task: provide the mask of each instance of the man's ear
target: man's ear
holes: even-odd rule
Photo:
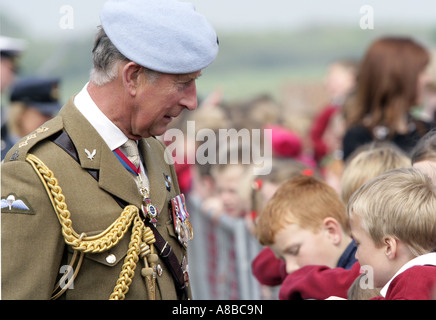
[[[323,220],[322,228],[326,233],[330,241],[335,245],[341,244],[340,243],[342,239],[342,231],[341,227],[339,223],[336,219],[331,217],[328,217]]]
[[[122,71],[122,76],[123,84],[127,91],[131,96],[135,96],[136,94],[139,82],[139,77],[141,73],[142,75],[142,67],[139,65],[133,62],[127,62],[122,68],[121,73]]]
[[[383,239],[383,242],[385,254],[386,255],[388,259],[392,259],[396,257],[398,249],[397,242],[393,237],[388,236]]]

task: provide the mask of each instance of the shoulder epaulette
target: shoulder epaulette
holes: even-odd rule
[[[18,160],[25,161],[26,155],[35,145],[49,137],[63,128],[63,122],[61,117],[58,116],[45,123],[34,131],[21,139],[9,150],[4,159],[4,162],[14,161]]]

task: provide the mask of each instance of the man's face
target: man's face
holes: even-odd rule
[[[168,124],[181,113],[183,109],[194,110],[197,106],[196,79],[201,75],[201,71],[180,75],[170,74],[161,74],[158,78],[153,81],[143,80],[138,87],[134,105],[131,111],[131,116],[130,121],[131,132],[135,138],[154,136],[159,136],[165,133]]]

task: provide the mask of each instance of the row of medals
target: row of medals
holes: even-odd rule
[[[172,217],[173,217],[174,229],[177,235],[179,241],[186,249],[187,247],[188,240],[191,240],[193,236],[193,232],[192,227],[188,219],[184,219],[181,217],[179,208],[176,201],[172,201],[172,208],[173,212]],[[137,176],[141,186],[139,190],[143,199],[141,209],[143,213],[144,217],[148,217],[151,223],[156,226],[159,215],[158,209],[153,205],[149,196],[149,190],[145,186],[140,174]]]
[[[188,219],[182,219],[182,216],[180,215],[180,211],[174,198],[173,198],[171,202],[172,211],[171,215],[173,220],[175,232],[176,232],[179,241],[186,249],[188,240],[191,240],[193,236],[193,232],[192,227]],[[144,217],[148,217],[151,223],[156,227],[157,221],[159,214],[158,209],[153,205],[149,196],[149,190],[145,187],[140,174],[137,176],[139,182],[141,186],[139,190],[143,198],[141,209],[143,213]],[[188,265],[186,257],[184,255],[181,268],[182,267],[185,283],[188,284],[189,282],[189,278]],[[170,178],[166,176],[165,178],[166,182],[166,186],[168,191],[170,190]],[[162,273],[162,269],[159,264],[156,270],[160,276]]]

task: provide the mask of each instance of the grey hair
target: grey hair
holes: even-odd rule
[[[118,69],[119,63],[126,61],[130,61],[124,56],[118,50],[112,43],[101,26],[100,26],[97,34],[95,38],[94,47],[92,51],[93,67],[90,74],[90,80],[99,86],[100,86],[109,82],[116,78],[118,75]]]
[[[131,61],[123,55],[113,44],[100,25],[99,29],[95,38],[93,50],[92,51],[93,67],[90,73],[90,81],[99,86],[106,84],[115,79],[118,75],[118,68],[120,63]],[[161,73],[143,67],[145,73],[149,82],[155,81]]]

